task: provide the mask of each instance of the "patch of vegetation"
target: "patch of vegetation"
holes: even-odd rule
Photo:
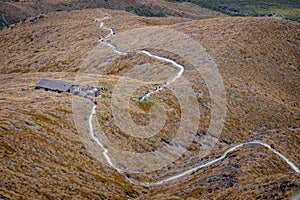
[[[9,27],[10,24],[13,24],[18,22],[19,20],[11,18],[11,17],[5,15],[5,13],[1,12],[0,13],[0,29],[2,29],[4,27]]]
[[[111,96],[110,91],[107,91],[103,93],[102,94],[101,98],[103,99],[107,99],[111,98],[112,94]]]
[[[130,6],[129,7],[125,7],[125,10],[128,12],[130,12],[140,16],[151,17],[164,17],[168,15],[162,11],[156,12],[154,12],[148,9],[138,7]]]
[[[202,7],[212,9],[229,15],[236,16],[277,16],[282,17],[300,22],[300,1],[296,0],[285,0],[281,1],[277,0],[267,0],[263,1],[257,0],[247,0],[243,1],[237,0],[166,0],[172,2],[190,2],[198,5]]]
[[[155,103],[156,101],[154,97],[152,96],[150,96],[146,98],[145,101],[146,102],[151,103]]]

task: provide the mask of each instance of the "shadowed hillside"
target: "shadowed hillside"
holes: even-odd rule
[[[234,0],[209,0],[211,1],[203,0],[190,0],[186,2],[190,2],[205,8],[213,9],[226,14],[236,16],[262,16],[277,17],[281,17],[292,20],[300,22],[300,2],[296,0],[288,0],[284,1],[272,0],[259,1],[255,0],[240,1]],[[185,0],[167,0],[173,2],[185,2]]]
[[[96,0],[88,1],[70,0],[66,1],[58,0],[53,1],[51,0],[41,0],[37,1],[33,0],[29,0],[27,1],[0,1],[0,27],[1,29],[15,23],[21,22],[27,18],[27,21],[37,16],[41,13],[47,13],[51,12],[79,10],[85,9],[100,8],[104,8],[114,10],[126,10],[133,13],[144,16],[176,16],[189,18],[196,19],[202,19],[211,18],[222,15],[221,13],[200,7],[189,3],[185,3],[177,4],[171,3],[164,0],[153,1],[145,0],[138,1],[126,0],[121,1],[113,0]]]

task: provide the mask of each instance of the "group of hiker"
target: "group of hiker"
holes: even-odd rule
[[[97,105],[97,101],[96,98],[102,98],[102,95],[105,93],[109,93],[111,96],[113,92],[110,88],[110,90],[105,87],[97,87],[86,85],[88,86],[78,86],[77,91],[77,95],[78,95],[84,98],[89,100],[95,105]]]
[[[112,17],[108,14],[105,14],[104,18],[100,19],[94,19],[91,21],[96,22],[100,22],[99,27],[97,28],[102,29],[106,29],[110,31],[110,34],[107,36],[105,38],[109,38],[111,36],[115,35],[115,30],[112,28],[104,28],[104,24],[102,20]],[[99,37],[98,40],[100,42],[104,42],[104,38],[101,38],[103,37]]]
[[[168,84],[167,80],[166,82],[165,80],[162,85],[156,85],[152,90],[151,92],[151,90],[147,90],[144,94],[143,96],[138,97],[138,100],[141,101],[146,101],[147,99],[146,97],[150,95],[150,94],[158,91],[164,89],[166,89],[166,87]]]

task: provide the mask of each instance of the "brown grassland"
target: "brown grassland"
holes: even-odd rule
[[[181,18],[176,17],[152,18],[139,17],[124,11],[98,9],[66,12],[53,12],[34,23],[17,24],[13,29],[5,29],[0,32],[1,58],[0,63],[0,152],[1,157],[0,174],[0,197],[14,199],[122,199],[126,198],[149,199],[282,199],[296,195],[300,188],[299,175],[282,160],[265,147],[249,145],[235,151],[219,162],[176,181],[148,188],[128,182],[126,177],[152,181],[159,180],[162,172],[171,174],[207,161],[220,155],[227,149],[235,144],[259,139],[271,145],[299,167],[300,157],[299,151],[300,141],[299,131],[300,97],[300,23],[272,18],[211,17],[207,19]],[[42,78],[56,78],[67,81],[75,81],[78,72],[89,52],[97,46],[99,34],[105,36],[105,30],[99,32],[97,25],[90,20],[103,17],[107,12],[113,17],[105,23],[107,27],[114,27],[117,33],[134,28],[156,26],[169,28],[187,34],[206,48],[217,64],[224,81],[227,97],[227,114],[223,131],[215,147],[210,154],[201,159],[196,158],[198,146],[194,143],[188,147],[188,157],[181,158],[171,168],[136,177],[132,174],[119,174],[115,170],[100,162],[87,150],[86,145],[81,139],[82,135],[75,127],[72,110],[72,96],[68,94],[34,90],[35,83]],[[110,108],[110,99],[102,99],[97,110],[98,119],[106,131],[110,133],[111,140],[124,149],[145,152],[163,146],[162,137],[168,139],[179,122],[180,108],[176,98],[167,90],[164,95],[158,93],[153,96],[158,101],[165,101],[169,121],[163,132],[146,142],[138,139],[130,138],[115,126],[106,122],[112,119]],[[99,82],[108,87],[112,87],[125,72],[132,73],[131,68],[140,62],[159,63],[152,59],[132,53],[132,55],[121,58],[103,70],[105,74]],[[203,100],[210,101],[208,90],[191,68],[186,70],[184,75],[191,81],[194,90],[204,94],[198,98],[203,115],[199,119],[200,125],[198,132],[208,131],[210,109],[201,104]],[[135,122],[144,126],[149,120],[148,112],[152,104],[132,101],[131,113]],[[169,52],[157,51],[161,56],[167,56],[186,65],[185,61]],[[29,87],[29,91],[20,91],[23,86]],[[181,4],[182,9],[189,9]]]

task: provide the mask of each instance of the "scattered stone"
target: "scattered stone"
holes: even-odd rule
[[[241,100],[241,99],[237,94],[236,96],[233,92],[232,94],[230,91],[228,95],[233,98],[237,100]]]
[[[281,133],[279,134],[285,133],[285,131],[281,129],[279,129],[275,132],[277,133]]]
[[[46,15],[41,13],[41,14],[38,15],[37,18],[42,19],[46,17]]]
[[[9,25],[9,28],[12,29],[16,27],[16,24],[13,24]]]
[[[259,133],[255,130],[253,129],[252,129],[250,129],[250,133],[257,134]]]
[[[193,133],[195,132],[189,131],[189,135],[190,134],[195,136],[197,134]]]
[[[227,140],[223,139],[221,139],[220,142],[223,143],[227,144],[227,145],[231,144],[231,142]]]
[[[195,90],[193,91],[195,92],[197,97],[202,98],[203,98],[203,93],[201,92],[199,92]]]
[[[27,87],[22,87],[21,90],[24,91],[29,91],[29,88]]]
[[[212,108],[212,105],[208,102],[206,100],[202,100],[203,105],[209,108]]]
[[[266,126],[260,125],[259,124],[259,128],[262,130],[266,130],[268,128]]]
[[[35,177],[37,176],[37,173],[36,172],[32,172],[32,176]]]
[[[29,22],[34,23],[36,22],[38,18],[36,17],[30,17],[29,20]]]
[[[288,65],[288,66],[292,68],[297,69],[297,68],[294,64],[289,62]]]
[[[296,131],[295,127],[291,126],[288,126],[288,130],[294,133],[296,132]]]
[[[163,138],[161,138],[161,141],[167,144],[169,144],[171,143],[167,140]]]
[[[196,135],[199,136],[203,135],[207,135],[208,134],[204,131],[199,131],[201,132],[197,132]]]

